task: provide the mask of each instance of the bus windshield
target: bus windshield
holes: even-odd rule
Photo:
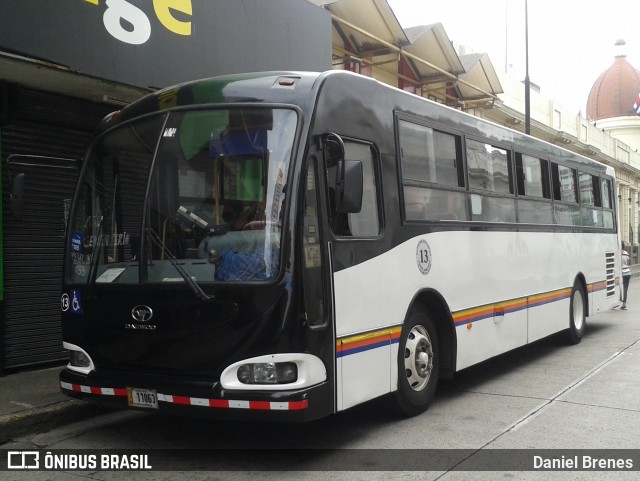
[[[123,284],[180,282],[197,283],[270,280],[279,273],[281,236],[288,169],[297,125],[297,115],[294,110],[262,108],[237,108],[239,109],[175,111],[122,124],[101,137],[91,150],[70,217],[66,280],[69,284]]]

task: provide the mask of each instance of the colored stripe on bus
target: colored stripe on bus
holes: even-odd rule
[[[600,281],[602,282],[597,282],[589,285],[587,286],[588,290],[588,292],[596,292],[601,290],[605,290],[607,287],[607,282],[605,281]]]
[[[573,288],[564,288],[558,290],[485,305],[459,311],[453,313],[454,325],[460,326],[496,316],[500,316],[530,308],[535,307],[570,298]],[[336,345],[336,356],[339,358],[390,345],[399,342],[402,326],[397,326],[392,328],[388,328],[338,339]],[[589,293],[606,289],[606,280],[587,285],[587,289]]]
[[[158,401],[171,404],[206,407],[224,409],[236,409],[280,411],[285,410],[302,410],[308,408],[308,400],[276,402],[264,401],[238,400],[198,398],[157,393]],[[127,397],[127,388],[111,388],[90,386],[60,382],[62,388],[70,391],[96,395],[103,395],[121,397]]]
[[[336,354],[338,358],[374,349],[391,345],[399,342],[402,326],[395,326],[395,327],[378,330],[367,333],[346,337],[338,340],[336,344]]]
[[[567,288],[547,293],[530,296],[528,303],[530,307],[534,307],[542,305],[569,298],[571,296],[572,288]]]

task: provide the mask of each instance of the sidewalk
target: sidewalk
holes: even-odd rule
[[[0,445],[11,439],[30,434],[45,432],[56,427],[112,411],[104,408],[67,397],[61,393],[59,384],[58,375],[64,366],[58,366],[39,370],[12,373],[0,378]],[[632,265],[632,275],[637,278],[640,274],[640,264]],[[630,298],[631,303],[640,306],[640,300]]]
[[[61,393],[58,376],[64,366],[58,366],[45,369],[12,373],[0,378],[0,444],[12,439],[32,433],[44,432],[56,427],[83,419],[106,411],[94,405],[70,398]]]

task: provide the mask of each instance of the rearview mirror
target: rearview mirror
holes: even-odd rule
[[[363,169],[362,162],[358,160],[342,160],[338,162],[338,167],[336,173],[336,211],[339,213],[351,214],[360,212],[362,207],[363,191]]]
[[[13,217],[17,220],[22,220],[24,203],[24,184],[25,174],[21,173],[14,177],[12,184],[10,198],[10,203]]]

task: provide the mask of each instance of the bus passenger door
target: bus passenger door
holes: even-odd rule
[[[385,314],[384,306],[385,299],[379,292],[384,283],[383,275],[370,261],[382,253],[382,218],[379,157],[372,143],[340,139],[341,143],[339,159],[332,158],[331,148],[325,148],[325,176],[328,213],[333,302],[336,342],[336,368],[337,410],[342,410],[389,392],[394,382],[391,378],[397,355],[397,344],[392,344],[390,325],[398,321]]]

